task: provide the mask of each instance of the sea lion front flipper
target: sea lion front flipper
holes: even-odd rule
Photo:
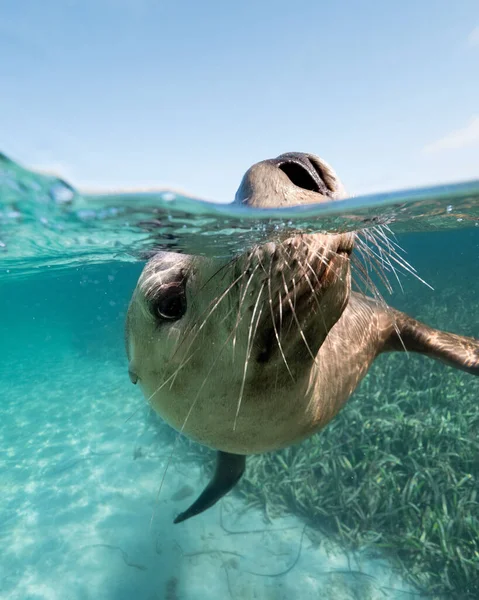
[[[387,334],[382,351],[410,351],[424,354],[441,361],[451,366],[474,375],[479,375],[479,340],[473,338],[445,332],[430,327],[414,319],[403,313],[392,310],[393,323]]]
[[[181,513],[175,518],[174,523],[179,523],[206,510],[212,506],[233,488],[240,479],[244,472],[246,464],[246,456],[227,453],[218,450],[215,472],[212,479],[196,501],[185,511]]]

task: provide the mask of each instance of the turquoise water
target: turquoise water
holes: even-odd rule
[[[422,504],[415,505],[408,521],[401,522],[393,509],[388,517],[366,519],[349,510],[343,524],[356,533],[339,534],[333,518],[312,524],[302,508],[286,496],[295,496],[302,483],[274,482],[274,468],[260,487],[255,484],[256,463],[251,462],[250,477],[214,508],[178,526],[171,523],[178,512],[185,509],[205,485],[212,456],[186,441],[175,445],[175,434],[149,410],[139,390],[128,380],[123,334],[126,307],[144,263],[140,257],[153,247],[177,248],[223,256],[273,235],[286,235],[293,227],[338,228],[376,214],[395,231],[409,262],[433,289],[407,274],[387,302],[432,325],[479,338],[479,208],[477,184],[358,200],[338,212],[326,211],[262,216],[262,221],[165,192],[138,196],[82,197],[63,182],[39,176],[5,160],[0,177],[0,387],[0,480],[2,500],[0,507],[0,597],[16,599],[192,599],[217,598],[354,598],[479,597],[479,545],[470,532],[479,531],[479,505],[475,495],[479,479],[479,380],[421,357],[389,356],[379,359],[342,415],[324,433],[321,449],[327,462],[327,444],[341,445],[351,421],[378,432],[368,449],[351,442],[345,455],[350,463],[359,452],[392,457],[388,469],[397,475],[398,497],[406,497],[407,485],[402,469],[407,457],[415,455],[415,479],[422,488]],[[389,423],[421,432],[392,447]],[[394,490],[377,479],[378,504],[386,506]],[[352,478],[345,461],[338,478],[348,482]],[[160,495],[159,486],[170,456],[171,460]],[[309,441],[294,452],[312,452]],[[433,536],[445,528],[441,543]],[[320,502],[333,514],[325,497]],[[387,522],[398,522],[395,533]]]

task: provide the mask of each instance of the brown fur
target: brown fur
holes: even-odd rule
[[[320,430],[337,414],[354,391],[380,352],[408,350],[425,354],[473,374],[479,375],[479,341],[434,330],[376,300],[351,291],[350,252],[354,242],[354,234],[322,234],[305,236],[299,234],[281,243],[272,242],[257,248],[227,264],[192,256],[159,253],[147,264],[134,293],[128,313],[126,333],[131,375],[139,381],[152,406],[171,425],[201,443],[224,452],[244,455],[274,450],[298,442]],[[329,201],[345,196],[342,185],[328,165],[313,155],[289,154],[254,165],[243,178],[235,202],[261,208]],[[176,286],[184,286],[187,311],[178,321],[158,318],[158,305]]]

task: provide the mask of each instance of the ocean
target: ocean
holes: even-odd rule
[[[3,157],[0,161],[0,536],[0,597],[14,600],[239,599],[280,599],[479,598],[479,379],[421,356],[394,354],[381,356],[339,416],[319,434],[303,443],[279,452],[250,458],[242,482],[216,506],[184,523],[174,526],[173,518],[190,504],[207,483],[215,453],[181,438],[150,410],[139,389],[130,384],[124,341],[124,322],[128,304],[147,256],[159,248],[225,258],[274,236],[285,236],[294,229],[312,231],[381,228],[393,239],[419,277],[397,262],[399,283],[391,273],[392,290],[381,290],[387,303],[436,328],[479,338],[479,182],[357,198],[332,206],[258,213],[199,201],[167,191],[84,196],[61,179],[35,173]]]

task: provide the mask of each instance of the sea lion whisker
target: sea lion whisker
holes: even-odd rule
[[[295,318],[296,302],[296,280],[293,274],[292,278],[293,290],[293,303],[291,306],[290,293],[290,289],[286,286],[286,282],[283,272],[282,277],[283,283],[286,288],[286,292],[285,299],[289,302],[292,313]],[[290,319],[286,335],[289,335],[294,322]],[[284,260],[289,270],[291,271],[293,270],[291,265],[285,257]],[[298,322],[299,329],[302,336],[303,334],[302,329]],[[301,273],[301,278],[303,277],[303,273]]]
[[[396,242],[396,236],[389,226],[385,224],[386,225],[378,225],[373,227],[371,231],[373,235],[378,235],[388,247],[393,252],[398,256],[401,256],[406,253],[405,249],[401,245]],[[414,271],[416,271],[412,266]]]
[[[393,287],[388,276],[387,271],[392,271],[397,279],[402,291],[402,289],[396,269],[390,262],[385,262],[384,258],[379,257],[369,245],[359,238],[357,249],[360,256],[362,258],[367,262],[366,266],[368,266],[370,271],[376,273],[387,290],[391,295],[393,292]]]
[[[253,281],[254,275],[259,266],[256,264],[249,276],[245,286],[243,277],[239,293],[240,297],[237,308],[237,315],[234,326],[232,331],[233,335],[232,346],[232,357],[234,362],[236,350],[236,335],[240,324],[243,318],[243,307],[247,294],[248,289],[252,281]],[[249,264],[251,264],[251,259],[249,259]]]
[[[385,271],[384,265],[381,264],[374,255],[369,246],[361,244],[362,240],[360,240],[356,248],[360,259],[361,257],[365,264],[365,268],[371,272],[375,273],[379,278],[387,290],[391,294],[393,291],[393,289],[387,275]]]
[[[352,274],[353,279],[357,277],[364,283],[367,292],[361,292],[366,296],[368,290],[373,295],[377,302],[387,310],[389,308],[378,288],[369,276],[369,272],[366,265],[361,262],[357,256],[352,256],[351,260],[354,267]],[[355,280],[356,285],[360,291],[362,289]],[[378,276],[381,276],[380,272]]]
[[[383,242],[397,258],[405,262],[411,270],[417,273],[417,270],[405,259],[404,255],[408,253],[406,251],[402,246],[396,242],[396,234],[391,230],[389,226],[385,224],[386,225],[380,225],[374,228],[373,227],[373,232],[379,232],[380,238]]]
[[[371,271],[373,269],[372,262],[373,259],[376,260],[368,245],[360,236],[356,236],[355,241],[355,248],[356,252],[359,252],[365,262],[367,262]],[[353,252],[352,257],[354,258],[355,254]]]
[[[306,244],[309,251],[312,252],[314,257],[319,259],[322,264],[330,268],[335,276],[339,275],[338,274],[338,270],[330,266],[331,260],[330,258],[326,256],[325,250],[323,247],[323,251],[320,255],[319,250],[312,249],[312,244],[303,239],[303,242]],[[341,253],[331,249],[328,251],[335,256],[341,256]],[[319,279],[316,273],[316,280],[319,286],[321,285]],[[311,270],[315,273],[314,269]]]
[[[356,262],[353,259],[353,262],[356,266],[355,272],[353,276],[359,276],[361,280],[365,283],[366,289],[371,292],[376,300],[388,316],[396,333],[405,353],[407,354],[407,349],[403,341],[400,330],[397,323],[395,311],[390,308],[374,283],[369,277],[369,273],[365,265],[358,261],[355,256]],[[366,299],[367,293],[361,292]]]
[[[204,283],[199,289],[202,290],[215,278],[223,271],[228,268],[235,265],[235,263],[239,260],[240,256],[235,256],[229,261],[218,268],[216,272],[213,273]]]
[[[370,243],[358,235],[357,240],[356,248],[365,258],[367,255],[370,269],[372,270],[376,269],[376,272],[379,274],[378,268],[385,278],[387,278],[386,271],[394,271],[395,267],[389,262],[387,262],[385,256],[382,254],[378,254],[370,244]],[[387,289],[392,292],[392,287],[388,281]],[[371,237],[367,239],[371,242]]]
[[[399,257],[402,257],[397,250],[389,241],[386,235],[377,227],[373,227],[372,229],[366,230],[361,231],[358,235],[358,237],[363,239],[366,242],[368,242],[379,249],[383,249],[383,247],[388,254],[394,254]]]
[[[281,337],[281,333],[283,322],[283,301],[282,297],[281,292],[282,291],[278,290],[278,302],[279,322],[278,332],[280,339]]]
[[[188,412],[187,413],[181,428],[176,435],[174,443],[171,451],[168,457],[164,472],[160,482],[159,488],[156,496],[152,516],[150,522],[150,531],[154,520],[156,508],[163,486],[174,452],[177,444],[182,434],[199,396],[197,396],[193,402]]]
[[[170,389],[171,391],[176,380],[176,378],[178,374],[188,363],[193,357],[196,354],[197,350],[195,350],[189,357],[181,362],[179,366],[170,377],[171,381],[170,385]]]
[[[391,255],[391,259],[404,269],[406,271],[416,278],[420,282],[433,291],[434,289],[430,284],[419,276],[410,264],[406,261],[399,258],[394,255]]]
[[[291,266],[286,258],[289,253],[291,249],[291,244],[286,242],[286,243],[281,244],[280,249],[281,247],[281,260],[283,260],[286,266],[291,270]],[[282,308],[283,300],[281,299],[281,295],[279,292],[279,305],[281,324],[282,322]],[[290,320],[288,330],[285,335],[288,335],[292,324]],[[295,282],[293,277],[293,282],[294,292],[295,294],[295,286],[294,288]],[[289,296],[289,288],[286,293],[286,296]],[[283,280],[284,282],[284,276],[283,272],[281,272]],[[270,278],[271,276],[269,273],[268,277]],[[272,267],[272,261],[270,266]]]
[[[230,308],[228,312],[225,315],[219,322],[220,326],[221,325],[228,321],[229,317],[230,317],[234,310],[234,308]]]
[[[404,294],[404,289],[398,274],[397,270],[391,262],[391,261],[387,255],[385,256],[384,257],[383,252],[380,246],[378,246],[379,253],[381,257],[382,264],[386,263],[386,264],[390,269],[394,275],[399,286],[402,293],[403,292]]]
[[[307,274],[304,264],[301,264],[302,270],[301,269],[302,276],[307,282],[312,292],[313,296],[318,308],[321,318],[326,330],[327,328],[326,323],[324,317],[316,291],[310,279]],[[309,258],[305,258],[305,263],[308,268],[312,273],[318,286],[322,285],[315,270],[308,259]],[[303,243],[307,246],[307,250],[311,250],[311,245],[308,241],[303,238]],[[321,259],[324,255],[320,255],[316,253],[315,256]],[[334,274],[337,276],[337,270],[332,269]],[[288,265],[290,268],[292,266]]]
[[[217,296],[208,306],[202,314],[203,314],[211,307],[211,309],[200,325],[197,329],[194,335],[190,341],[190,343],[186,350],[186,354],[187,353],[205,325],[208,320],[218,307],[221,302],[228,294],[243,276],[242,274],[232,282],[219,297]],[[170,360],[175,356],[179,348],[191,333],[197,325],[196,323],[188,329],[185,333],[181,341],[177,346],[174,351]]]
[[[260,309],[257,322],[253,332],[253,322],[265,284],[264,281],[260,288],[251,318],[248,330],[248,334],[247,351],[244,365],[243,374],[239,397],[233,425],[233,431],[236,431],[237,421],[242,401],[246,379],[247,370],[251,353],[253,339],[256,332],[258,323],[262,313],[263,308]]]
[[[296,290],[295,281],[294,276],[291,281],[293,290],[293,302],[291,302],[291,294],[290,290],[287,286],[285,279],[284,274],[282,274],[283,285],[284,285],[286,292],[284,299],[290,306],[290,310],[294,313],[295,309],[296,302],[295,304]],[[293,325],[293,320],[290,319],[287,328],[286,332],[286,336],[290,335],[291,329]]]
[[[325,249],[326,248],[322,247],[321,248],[314,250],[313,248],[313,256],[318,259],[321,264],[325,266],[328,266],[330,262],[330,258],[326,255]]]
[[[388,254],[393,254],[402,260],[405,260],[403,256],[406,253],[404,249],[392,240],[387,235],[380,226],[373,228],[370,232],[370,237],[374,239],[374,243],[377,245],[382,245],[385,249]],[[409,265],[414,272],[418,272],[410,265]]]
[[[143,407],[143,405],[140,405],[139,407],[135,409],[131,415],[125,419],[125,423],[129,422]]]
[[[254,266],[245,284],[244,283],[244,276],[251,267],[252,259],[251,254],[248,258],[248,261],[239,292],[240,298],[238,305],[237,312],[237,317],[234,328],[234,335],[232,344],[233,354],[233,359],[235,354],[236,346],[236,336],[237,330],[241,321],[243,317],[243,307],[249,287],[259,266],[258,263]]]
[[[154,296],[155,292],[163,283],[163,278],[161,272],[152,271],[152,272],[147,274],[142,280],[142,284],[141,285],[143,294],[147,298]]]
[[[390,249],[386,247],[385,249],[381,245],[378,239],[375,238],[374,234],[371,234],[370,240],[373,240],[377,249],[377,253],[372,247],[366,245],[368,249],[376,259],[378,259],[380,265],[383,270],[391,270],[393,273],[400,287],[401,291],[404,291],[400,280],[398,276],[397,271],[394,266],[391,262],[387,253],[390,253]],[[385,255],[383,250],[387,251]]]
[[[196,352],[196,350],[184,361],[182,363],[168,378],[161,383],[151,395],[146,398],[146,400],[151,406],[151,401],[155,395],[165,387],[167,383],[169,383],[171,379],[176,377],[177,373],[191,360]]]
[[[366,238],[377,248],[377,252],[368,244],[360,238],[358,238],[358,242],[361,246],[371,256],[373,263],[380,265],[385,276],[384,270],[388,270],[392,271],[402,291],[404,291],[396,269],[392,263],[391,264],[390,256],[392,256],[391,248],[387,246],[383,248],[380,243],[380,240],[372,234]],[[392,288],[388,291],[392,292]],[[383,251],[383,249],[386,253],[386,256]]]
[[[243,317],[242,312],[242,308],[247,291],[252,279],[252,274],[250,270],[252,259],[252,253],[247,254],[247,262],[241,270],[241,279],[239,282],[238,294],[239,298],[238,306],[236,307],[237,313],[236,319],[233,328],[234,335],[232,345],[232,359],[234,360],[236,349],[236,332]]]
[[[310,270],[314,277],[319,287],[321,283],[315,270],[308,259],[309,258],[305,258],[305,262],[301,264],[302,269],[301,270],[302,276],[307,282],[310,288],[324,324],[326,328],[326,325],[322,311],[316,291],[310,279],[304,266],[306,264],[307,268]],[[303,238],[303,243],[307,246],[307,250],[311,250],[311,245]],[[318,254],[316,256],[321,259]],[[338,274],[333,270],[334,274]],[[292,266],[288,265],[290,268]]]
[[[280,336],[282,317],[281,295],[279,293],[279,304],[280,322],[279,333],[276,325],[276,321],[273,308],[273,296],[272,291],[271,280],[272,260],[270,263],[270,272],[268,276],[268,303],[275,336],[281,356],[288,372],[294,382],[294,377],[287,362],[285,354],[280,340]]]
[[[297,316],[295,308],[291,301],[290,297],[288,293],[288,289],[285,278],[283,273],[282,275],[283,282],[287,296],[286,297],[291,309],[293,318],[297,325],[299,332],[314,363],[317,365],[317,361],[316,357],[312,351],[307,341],[300,323]]]
[[[204,320],[200,327],[201,328],[203,327],[207,320],[216,309],[218,305],[228,294],[240,280],[244,277],[244,273],[241,273],[220,296],[215,296],[213,299],[198,317],[198,321],[192,323],[184,332],[183,339],[176,349],[175,353],[188,337],[191,332],[196,328],[199,321],[204,314],[212,307],[213,307],[211,311]],[[239,258],[240,257],[235,257],[223,265],[211,276],[208,279],[200,288],[202,290],[224,269],[235,265]]]
[[[179,345],[175,351],[176,352],[184,341],[194,329],[198,327],[198,333],[204,326],[208,319],[211,315],[216,309],[222,300],[226,297],[229,292],[238,282],[244,275],[241,275],[229,285],[223,293],[213,299],[207,306],[199,316],[197,321],[192,323],[189,328],[185,330],[182,342]],[[209,314],[205,318],[199,327],[198,326],[199,321],[208,310],[210,310]]]
[[[361,261],[361,258],[354,254],[351,258],[351,262],[353,266],[352,273],[352,277],[353,279],[357,277],[364,283],[366,290],[363,295],[366,295],[368,291],[382,304],[387,305],[379,289],[370,276],[370,270],[368,269],[368,265]],[[370,265],[371,271],[377,274],[381,279],[381,273],[378,273],[374,266]],[[358,289],[361,289],[358,284]],[[355,281],[356,285],[357,281]]]
[[[357,281],[355,280],[356,276],[360,276],[360,280],[365,284],[367,290],[371,290],[371,293],[374,295],[379,292],[376,285],[374,283],[369,277],[369,272],[367,268],[363,263],[358,256],[354,255],[351,257],[352,269],[352,279],[356,286],[361,290],[361,288]]]
[[[326,321],[324,317],[323,311],[315,290],[307,274],[305,272],[305,277],[309,285],[312,292],[313,297],[317,306],[320,317],[326,330],[327,330],[327,326]],[[307,261],[308,266],[313,274],[316,278],[318,284],[320,283],[316,273],[312,267],[309,263],[309,261]]]
[[[316,289],[315,289],[307,272],[304,268],[304,264],[302,264],[303,270],[303,276],[307,283],[311,291],[314,300],[316,304],[319,311],[321,312],[321,308]],[[305,265],[311,272],[316,279],[316,283],[320,284],[319,280],[315,271],[310,263],[308,259],[305,259]]]
[[[302,240],[306,244],[310,254],[312,253],[314,257],[319,259],[320,263],[331,270],[336,277],[338,276],[339,270],[334,268],[331,264],[331,257],[326,256],[326,248],[322,249],[322,253],[318,250],[313,247],[311,243],[306,240]],[[343,253],[331,248],[327,251],[333,256],[342,256]],[[314,275],[319,286],[322,285],[314,269],[310,264],[310,268]]]
[[[170,357],[166,364],[167,369],[173,361],[176,356],[178,352],[185,342],[189,337],[195,330],[197,324],[193,324],[186,329],[181,338],[175,346],[171,353]],[[193,342],[190,342],[184,353],[185,356],[187,356]],[[197,330],[192,338],[195,339],[198,334]],[[180,368],[183,366],[184,358],[180,364]]]
[[[268,293],[268,304],[274,333],[282,359],[291,378],[294,382],[294,377],[291,371],[284,352],[280,337],[282,321],[282,304],[281,295],[279,292],[279,301],[278,305],[280,322],[279,325],[279,332],[276,323],[276,319],[274,313],[273,305],[272,282],[272,273],[274,262],[273,257],[269,262],[269,269],[267,273],[265,267],[263,267],[267,275]]]
[[[376,285],[369,276],[369,273],[364,265],[356,259],[352,261],[354,269],[352,276],[354,283],[359,292],[366,296],[369,291],[373,296],[376,299],[381,303],[385,302],[379,290]],[[365,289],[363,290],[360,284],[361,283],[363,284]]]
[[[303,244],[306,245],[308,252],[313,254],[313,256],[319,260],[322,265],[328,266],[330,262],[330,258],[327,256],[326,251],[327,249],[325,245],[322,245],[318,247],[314,247],[314,246],[310,240],[303,238]],[[333,251],[331,248],[330,250],[332,253]]]
[[[432,286],[420,277],[414,267],[407,262],[397,251],[397,250],[388,246],[390,251],[388,256],[403,269],[432,290]],[[360,234],[363,236],[377,247],[379,248],[381,243],[387,238],[386,234],[381,230],[377,231],[377,226],[369,231],[364,229]],[[399,245],[398,248],[404,252],[404,251]]]

